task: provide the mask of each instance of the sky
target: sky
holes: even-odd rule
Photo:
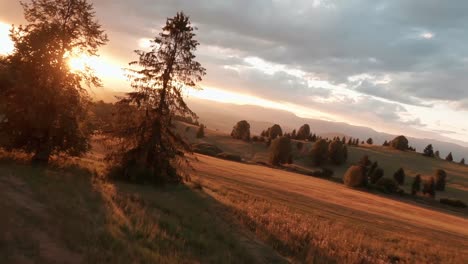
[[[148,41],[159,32],[167,17],[173,16],[178,11],[184,11],[198,28],[197,37],[201,44],[197,52],[197,59],[208,71],[199,91],[189,91],[188,96],[239,104],[251,104],[294,112],[297,116],[343,122],[370,127],[378,131],[419,137],[440,139],[468,145],[468,88],[468,1],[408,0],[244,0],[228,1],[216,0],[93,0],[97,16],[111,40],[101,51],[99,58],[76,58],[73,62],[75,69],[88,62],[103,80],[106,90],[126,91],[130,89],[122,68],[137,57],[132,50],[148,48]],[[7,53],[11,48],[7,38],[9,25],[24,23],[21,7],[17,0],[0,0],[0,53]]]

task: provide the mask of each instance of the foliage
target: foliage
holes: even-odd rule
[[[419,174],[415,176],[413,180],[411,191],[412,195],[416,195],[421,189],[421,174],[420,176]]]
[[[97,54],[98,48],[107,42],[107,37],[95,17],[92,4],[85,0],[76,1],[68,0],[40,0],[22,4],[27,25],[11,29],[11,36],[15,46],[13,54],[1,59],[0,76],[0,104],[7,121],[0,123],[0,131],[4,132],[7,139],[4,143],[4,147],[11,149],[17,149],[33,154],[33,161],[42,164],[47,164],[51,155],[55,153],[63,153],[74,156],[82,154],[89,149],[89,141],[90,129],[83,124],[87,113],[86,108],[89,101],[86,90],[82,87],[82,83],[92,86],[100,86],[100,81],[89,68],[82,71],[71,71],[68,62],[68,57],[79,55],[93,56]],[[10,77],[4,79],[5,74]]]
[[[114,135],[120,142],[118,148],[110,157],[117,167],[127,168],[129,164],[143,169],[148,172],[140,181],[156,183],[181,181],[175,170],[175,163],[183,161],[183,153],[190,150],[189,145],[176,132],[170,121],[176,116],[187,116],[196,117],[184,101],[183,89],[196,87],[196,83],[200,81],[205,74],[205,70],[195,59],[195,52],[199,43],[195,38],[195,29],[186,15],[180,11],[172,18],[168,18],[160,34],[153,38],[150,51],[137,50],[138,60],[129,64],[137,67],[128,70],[132,84],[133,92],[129,93],[118,102],[121,120],[117,124]]]
[[[297,131],[296,138],[298,140],[305,140],[309,138],[310,136],[310,126],[308,124],[304,124],[304,125],[300,127],[301,128]]]
[[[434,198],[436,193],[436,189],[434,177],[430,177],[429,179],[424,181],[423,187],[422,191],[424,195],[428,195],[429,197]]]
[[[451,152],[450,152],[445,159],[447,161],[453,162],[451,161],[453,161],[453,157]]]
[[[398,183],[393,179],[382,177],[376,182],[376,186],[379,188],[380,188],[385,192],[389,193],[393,193],[397,192],[398,188]]]
[[[280,137],[272,141],[270,149],[270,163],[275,166],[288,163],[291,156],[291,141],[289,138],[285,137]]]
[[[299,142],[296,143],[296,147],[299,151],[303,149],[304,145],[304,143],[299,141]]]
[[[376,169],[370,172],[370,181],[373,185],[374,184],[380,179],[384,176],[384,170],[381,168],[376,168]]]
[[[460,162],[461,165],[465,165],[465,158],[462,158]]]
[[[441,198],[440,201],[440,203],[455,207],[462,208],[467,208],[467,204],[462,201],[457,199]]]
[[[347,151],[346,147],[344,146],[340,140],[335,140],[329,144],[328,151],[328,155],[331,162],[336,165],[340,165],[344,163],[346,161],[347,155],[345,152]]]
[[[401,135],[392,140],[389,144],[392,148],[399,150],[404,151],[408,150],[409,146],[409,143],[406,137]]]
[[[394,174],[393,176],[396,182],[400,185],[404,185],[405,177],[406,176],[404,171],[403,168],[399,168]]]
[[[349,187],[354,187],[352,188],[363,186],[365,181],[365,177],[363,169],[361,166],[354,165],[349,168],[348,169],[344,175],[344,184]]]
[[[216,155],[217,157],[223,159],[237,162],[241,162],[242,161],[242,157],[238,155],[224,152],[220,153],[221,154]]]
[[[429,144],[423,151],[423,156],[430,157],[434,157],[434,153],[432,144]]]
[[[200,144],[196,144],[192,145],[192,148],[193,152],[205,155],[212,156],[216,156],[221,153],[223,153],[223,150],[222,150],[218,147],[215,145],[210,144],[206,143],[198,143]]]
[[[277,124],[274,125],[268,129],[266,133],[267,137],[268,137],[272,140],[277,138],[283,136],[283,132],[281,127]]]
[[[374,139],[370,138],[368,139],[367,139],[366,143],[370,145],[373,145],[373,140]]]
[[[245,120],[241,120],[243,121],[239,121],[233,128],[231,135],[234,139],[238,139],[246,141],[250,141],[250,124]]]
[[[438,191],[443,191],[445,190],[446,182],[447,175],[445,171],[441,169],[437,169],[435,173],[435,189]]]
[[[324,140],[322,139],[315,142],[312,147],[311,154],[312,160],[315,166],[319,166],[321,165],[327,160],[328,156],[328,143]]]

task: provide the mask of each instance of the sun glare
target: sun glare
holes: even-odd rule
[[[125,77],[124,71],[118,66],[118,63],[113,62],[108,59],[104,57],[92,56],[83,55],[74,56],[70,57],[68,63],[71,70],[75,72],[84,71],[88,68],[94,71],[97,76],[102,79],[124,79]]]
[[[9,33],[11,26],[5,23],[1,22],[0,23],[0,55],[6,55],[12,53],[14,49],[14,44],[9,35]]]

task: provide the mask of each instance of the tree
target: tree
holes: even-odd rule
[[[422,191],[424,196],[425,195],[427,194],[430,196],[428,197],[434,198],[436,193],[435,182],[434,177],[430,177],[427,181],[424,182]]]
[[[404,168],[401,168],[397,170],[394,174],[394,178],[396,182],[400,185],[404,185],[405,177],[405,173],[403,169]]]
[[[204,130],[205,126],[202,124],[200,124],[199,128],[196,135],[197,138],[204,138],[205,136]]]
[[[283,136],[283,132],[281,128],[278,124],[275,124],[267,130],[267,136],[272,140],[277,138]]]
[[[440,153],[437,149],[437,151],[435,151],[434,156],[439,159],[440,159]]]
[[[98,48],[107,42],[107,37],[96,19],[92,4],[85,0],[34,0],[21,3],[28,25],[13,28],[10,35],[15,45],[14,53],[1,60],[9,76],[8,82],[0,79],[0,104],[7,121],[0,124],[0,131],[5,131],[6,141],[2,145],[8,149],[17,149],[33,154],[33,162],[41,164],[47,164],[51,155],[55,153],[63,153],[75,156],[86,152],[89,148],[89,138],[90,132],[84,124],[88,96],[81,83],[91,86],[100,86],[100,82],[89,67],[82,71],[71,71],[68,58],[80,55],[87,56],[93,56],[97,54]]]
[[[294,129],[291,134],[291,137],[292,139],[296,139],[297,136],[296,129]]]
[[[304,125],[300,127],[297,133],[296,138],[298,140],[305,140],[309,138],[310,134],[310,126],[308,124],[304,124]]]
[[[349,187],[355,188],[358,187],[365,185],[365,174],[362,167],[361,166],[353,165],[345,172],[343,180],[345,185]]]
[[[250,141],[250,124],[245,120],[241,120],[243,121],[240,121],[234,126],[232,131],[231,133],[231,137],[242,140],[246,141]]]
[[[409,143],[405,136],[398,136],[390,142],[390,146],[395,149],[399,150],[404,151],[408,150]]]
[[[438,191],[443,191],[445,190],[446,182],[447,175],[445,171],[441,169],[437,169],[435,173],[435,189]]]
[[[460,162],[461,165],[465,165],[465,160],[463,157]]]
[[[373,145],[373,140],[374,139],[370,138],[368,139],[367,139],[366,143],[370,145]]]
[[[328,155],[331,162],[336,165],[340,165],[344,163],[346,160],[347,154],[345,153],[346,151],[345,147],[340,140],[335,140],[329,144],[328,151]]]
[[[415,195],[420,191],[421,187],[421,175],[418,174],[418,176],[417,174],[413,180],[412,187],[412,195]]]
[[[324,140],[322,139],[315,142],[312,147],[311,154],[312,159],[315,166],[319,166],[323,164],[327,159],[328,149],[328,143]]]
[[[292,163],[291,150],[291,141],[289,138],[285,137],[280,137],[272,141],[271,145],[270,156],[270,162],[271,164],[276,166],[281,164]]]
[[[199,43],[195,38],[195,29],[191,24],[189,17],[180,11],[172,18],[168,18],[160,34],[153,38],[150,51],[137,50],[138,60],[130,63],[131,66],[137,65],[136,69],[128,69],[133,90],[118,102],[122,111],[120,115],[126,118],[114,136],[123,140],[120,148],[114,153],[113,158],[121,168],[125,168],[124,174],[126,178],[137,177],[134,181],[159,183],[164,182],[179,182],[180,178],[173,164],[182,160],[183,153],[190,150],[188,144],[176,133],[171,124],[172,118],[177,115],[197,117],[184,101],[183,92],[184,87],[195,87],[205,74],[205,70],[199,62],[195,61],[195,52]],[[133,171],[139,171],[138,175],[133,176]]]
[[[382,146],[389,146],[389,144],[387,140],[385,140]]]
[[[453,157],[451,152],[450,152],[445,159],[447,161],[453,162],[451,161],[453,161]]]
[[[432,144],[430,144],[427,146],[426,147],[423,152],[423,156],[430,157],[434,157],[434,153]]]

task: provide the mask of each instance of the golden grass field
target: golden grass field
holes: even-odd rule
[[[53,166],[47,169],[32,168],[26,163],[5,158],[0,163],[0,258],[8,263],[288,263],[465,263],[468,258],[468,212],[464,209],[452,209],[424,199],[416,200],[350,189],[339,183],[253,164],[232,162],[201,155],[191,156],[193,170],[186,169],[192,180],[185,185],[156,188],[108,181],[103,177],[106,167],[102,159],[107,149],[96,140],[93,151],[85,157],[77,159],[54,158]],[[346,165],[332,168],[339,179],[348,166],[365,154],[378,161],[389,178],[397,168],[402,167],[411,175],[418,173],[430,176],[435,168],[444,168],[448,174],[448,190],[436,197],[455,197],[467,202],[467,167],[424,157],[415,153],[403,153],[380,147],[365,146],[350,149],[350,159]],[[206,138],[194,139],[195,127],[185,134],[190,141],[214,143],[228,152],[241,154],[247,161],[262,161],[268,157],[268,149],[260,143],[250,144],[234,140],[221,132],[206,130]],[[310,168],[301,153],[295,153],[298,157],[296,166]]]

